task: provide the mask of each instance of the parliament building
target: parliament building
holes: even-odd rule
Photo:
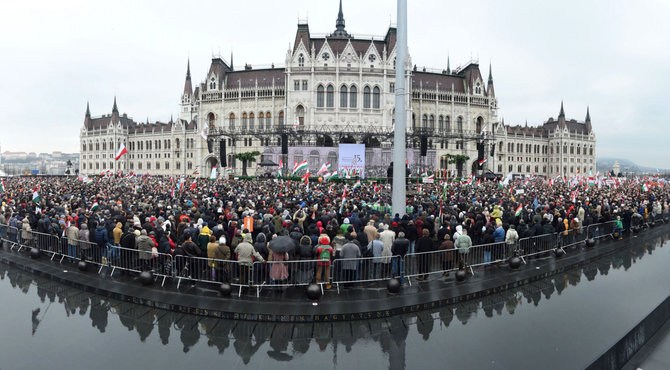
[[[295,162],[308,161],[311,174],[315,173],[326,161],[337,167],[339,143],[366,144],[366,175],[384,177],[392,156],[394,123],[396,28],[391,25],[383,36],[358,37],[346,31],[341,0],[335,30],[327,34],[311,34],[308,22],[299,22],[293,42],[286,52],[284,65],[261,67],[246,65],[236,68],[232,61],[214,55],[207,73],[200,82],[193,82],[188,61],[185,80],[179,103],[179,116],[167,122],[138,122],[119,110],[115,96],[111,113],[93,117],[88,106],[80,133],[80,174],[95,175],[108,170],[157,175],[209,176],[212,167],[230,167],[235,175],[241,175],[242,163],[234,158],[234,154],[255,151],[261,152],[256,161],[265,164],[278,163],[284,152],[284,162],[291,168]],[[558,117],[549,119],[539,126],[510,126],[499,120],[497,100],[490,65],[487,78],[482,75],[477,61],[472,60],[452,70],[448,59],[445,68],[432,69],[418,68],[408,55],[406,69],[407,142],[409,166],[415,174],[428,170],[437,172],[438,177],[455,174],[455,164],[449,159],[458,154],[469,157],[463,168],[463,176],[483,171],[552,177],[558,175],[568,176],[595,170],[595,138],[588,110],[584,122],[566,118],[562,102]],[[276,171],[277,167],[250,164],[248,175]],[[129,153],[116,162],[115,155],[123,142]],[[483,166],[477,162],[486,157]]]

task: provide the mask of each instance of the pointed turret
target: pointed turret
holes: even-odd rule
[[[85,116],[86,118],[90,118],[91,116],[89,105],[89,103],[87,100],[87,106]]]
[[[91,117],[90,109],[89,107],[89,103],[87,100],[87,104],[85,116],[85,120],[84,124],[87,129],[90,129]]]
[[[585,121],[586,129],[587,133],[591,133],[592,132],[592,128],[590,114],[589,108],[587,105],[587,111]]]
[[[192,87],[191,77],[190,68],[190,57],[187,63],[187,70],[184,88],[183,95],[187,96],[191,96],[193,92]]]
[[[558,118],[560,119],[561,118],[565,119],[565,115],[564,110],[563,101],[561,101],[561,105],[559,114]]]
[[[450,58],[448,54],[447,67],[446,72],[447,74],[451,74],[450,65]]]
[[[113,105],[112,114],[111,119],[112,117],[112,123],[115,124],[119,122],[119,111],[117,106],[116,97],[115,95]]]
[[[234,71],[233,56],[233,52],[231,49],[230,63],[230,67],[231,71]]]
[[[495,97],[494,85],[493,84],[492,72],[491,63],[489,65],[489,72],[487,88],[487,92],[489,97]]]
[[[336,30],[331,35],[331,37],[350,37],[350,35],[346,32],[345,27],[345,21],[343,16],[342,5],[342,0],[340,0],[339,7],[338,17],[336,23]]]

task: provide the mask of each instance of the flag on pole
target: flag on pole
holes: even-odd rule
[[[196,180],[194,180],[191,185],[190,188],[191,192],[192,191],[196,188],[197,183]]]
[[[217,167],[215,166],[213,167],[212,168],[211,174],[210,176],[210,180],[216,180],[217,178]]]
[[[293,175],[295,175],[300,171],[304,169],[308,169],[308,164],[306,160],[299,163],[296,162],[295,166],[294,164]]]
[[[278,167],[278,172],[277,170],[278,177],[280,177],[282,176],[283,168],[283,158],[280,158],[279,164]]]
[[[484,165],[487,161],[487,158],[485,158],[481,160],[478,163],[478,164],[480,167]]]
[[[359,179],[354,185],[352,189],[353,190],[357,189],[359,186],[360,188],[361,182]]]
[[[38,204],[40,202],[41,198],[38,192],[39,189],[35,189],[33,193],[32,201],[34,204]]]
[[[297,115],[293,126],[293,130],[297,132],[298,131],[299,123],[300,123],[299,118]]]
[[[647,183],[643,183],[642,186],[642,188],[644,192],[648,192],[649,190]]]
[[[209,126],[205,124],[202,129],[200,133],[201,137],[205,140],[207,140],[209,131]]]
[[[233,173],[233,170],[231,166],[227,166],[229,167],[226,167],[225,172],[229,174]]]
[[[175,192],[174,187],[172,187],[170,195],[171,198],[174,198]]]
[[[193,172],[193,176],[199,176],[200,174],[199,170],[199,166],[196,166]]]
[[[305,183],[306,184],[310,183],[309,182],[309,178],[310,176],[309,169],[304,176],[303,175],[302,179]]]
[[[95,212],[99,207],[99,205],[97,201],[95,201],[92,205],[90,210],[91,212]]]
[[[523,208],[522,204],[521,203],[517,209],[516,208],[515,216],[517,216],[517,217],[521,215]]]
[[[116,155],[115,160],[118,161],[123,155],[128,153],[126,148],[123,142],[122,142],[120,146],[119,150]]]
[[[6,192],[6,185],[4,179],[2,179],[0,183],[0,192]]]
[[[330,162],[325,162],[327,163],[323,164],[317,173],[317,175],[321,175],[330,171],[331,167],[331,166]]]

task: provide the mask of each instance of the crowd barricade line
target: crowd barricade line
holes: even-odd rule
[[[458,249],[449,249],[447,250],[441,250],[426,252],[407,254],[402,258],[404,267],[401,271],[401,277],[406,278],[411,286],[411,278],[418,278],[422,280],[432,275],[441,273],[443,274],[458,270],[458,263],[460,258]]]
[[[602,223],[592,224],[587,227],[588,238],[593,238],[595,241],[610,237],[612,238],[614,237],[616,221],[609,221]]]
[[[167,279],[173,276],[173,258],[171,254],[133,249],[125,248],[111,244],[107,246],[105,257],[107,264],[105,265],[112,269],[110,276],[112,276],[117,269],[123,271],[138,273],[145,271],[151,271],[156,278],[162,278],[162,287]]]
[[[256,261],[253,264],[253,273],[251,286],[255,287],[258,297],[263,288],[298,286],[305,286],[315,282],[316,277],[318,260],[288,260],[286,261],[268,261],[264,262]]]
[[[51,261],[58,255],[62,254],[60,248],[60,244],[61,244],[59,236],[51,234],[43,233],[35,231],[30,231],[32,242],[33,240],[33,246],[37,248],[42,252],[51,254]]]
[[[0,227],[5,231],[0,231],[0,237],[2,238],[3,244],[7,243],[12,251],[16,247],[21,248],[20,237],[21,231],[19,228],[3,224]]]
[[[201,282],[213,284],[228,283],[232,286],[239,286],[239,291],[238,296],[240,296],[243,287],[249,287],[253,282],[253,265],[247,265],[238,261],[214,259],[205,257],[201,257],[178,255],[174,257],[174,263],[172,267],[173,275],[177,280],[177,288],[179,288],[182,280],[188,280],[196,282]]]
[[[398,263],[399,256],[385,256],[381,257],[342,258],[333,260],[330,267],[330,279],[331,283],[336,285],[339,293],[340,284],[353,284],[388,280],[392,278],[400,277],[400,270],[394,271],[393,265]]]
[[[524,261],[529,257],[547,253],[558,247],[558,233],[551,233],[549,234],[539,235],[521,239],[518,242],[518,249],[520,256]]]

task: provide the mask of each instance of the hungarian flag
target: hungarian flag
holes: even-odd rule
[[[305,183],[306,184],[310,183],[309,182],[309,178],[310,176],[309,169],[304,176],[303,175],[302,179]]]
[[[647,183],[643,183],[642,188],[644,192],[648,192],[649,191],[649,187],[648,187]]]
[[[227,166],[229,167],[226,167],[225,172],[229,174],[230,174],[234,171],[233,170],[231,166]]]
[[[317,173],[317,175],[321,175],[330,171],[331,167],[331,163],[329,162],[325,162],[327,163],[323,164]]]
[[[0,192],[6,192],[6,187],[4,179],[0,181]]]
[[[35,189],[33,193],[32,200],[32,201],[34,204],[38,204],[40,202],[41,198],[38,192],[38,189]]]
[[[360,188],[361,182],[359,179],[354,185],[352,189],[353,190],[357,189],[359,186]]]
[[[175,192],[174,187],[172,187],[170,195],[171,198],[174,198]]]
[[[128,153],[126,148],[124,144],[125,143],[121,143],[119,150],[116,155],[115,160],[118,161],[123,155]]]
[[[210,176],[210,180],[216,180],[217,178],[217,169],[215,165],[214,167],[212,167],[211,175]]]
[[[93,212],[95,212],[99,207],[99,205],[97,201],[95,201],[91,207],[90,211]]]
[[[194,180],[191,185],[190,188],[191,192],[192,191],[196,188],[197,183],[196,180]]]
[[[522,204],[521,203],[517,209],[516,208],[515,216],[520,216],[522,212],[523,208]]]
[[[277,170],[278,177],[280,177],[282,176],[283,166],[283,158],[280,158],[279,164],[278,167],[278,172]]]
[[[295,175],[300,171],[306,169],[308,169],[308,164],[306,160],[299,163],[296,162],[295,166],[294,164],[293,175]]]
[[[333,171],[329,176],[329,179],[334,179],[339,178],[339,172],[337,170]]]
[[[484,165],[487,161],[487,158],[485,158],[481,160],[478,163],[478,164],[480,167]]]
[[[199,170],[199,166],[196,166],[193,172],[193,176],[199,176],[200,174]]]

